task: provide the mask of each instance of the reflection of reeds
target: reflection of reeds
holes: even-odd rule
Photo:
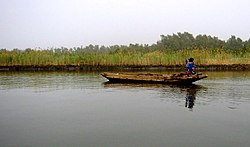
[[[66,51],[57,53],[49,50],[37,51],[33,50],[29,51],[15,52],[17,51],[0,51],[0,66],[13,66],[20,65],[18,66],[35,65],[39,66],[56,65],[75,65],[110,66],[133,66],[156,65],[181,65],[185,64],[185,60],[191,57],[195,58],[196,64],[207,65],[219,65],[242,64],[250,64],[250,50],[235,52],[229,52],[222,49],[208,49],[210,50],[202,49],[197,49],[193,50],[166,51],[147,51],[143,52],[135,51],[127,51],[107,52],[103,53],[99,52],[85,52],[79,53]]]

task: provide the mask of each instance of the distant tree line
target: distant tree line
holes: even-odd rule
[[[213,37],[209,35],[198,35],[195,37],[191,34],[187,32],[183,32],[185,33],[180,33],[164,36],[166,35],[161,35],[161,40],[157,42],[156,46],[163,50],[173,50],[192,49],[216,49],[235,50],[242,50],[249,49],[250,47],[250,38],[248,41],[244,41],[240,38],[236,37],[237,36],[232,35],[227,41],[221,40],[217,37]]]
[[[200,35],[194,36],[188,32],[166,35],[161,35],[161,39],[152,45],[144,44],[140,44],[118,45],[106,46],[92,45],[69,48],[64,47],[43,49],[39,48],[32,49],[31,47],[24,50],[16,49],[9,50],[5,49],[0,49],[0,66],[37,66],[70,65],[78,66],[82,65],[99,66],[152,66],[182,65],[185,64],[185,60],[191,57],[195,58],[196,63],[204,65],[219,65],[246,64],[250,64],[250,38],[247,42],[235,36],[231,36],[227,41],[220,40],[219,38],[206,35]]]
[[[125,52],[123,53],[137,51],[144,52],[157,51],[176,51],[181,50],[204,49],[223,49],[223,50],[236,52],[239,51],[245,51],[250,49],[250,39],[245,41],[244,41],[240,38],[233,35],[227,40],[226,41],[222,40],[217,37],[215,37],[208,35],[200,35],[194,36],[191,34],[187,32],[183,32],[183,33],[178,32],[177,34],[167,35],[163,35],[159,36],[161,37],[159,41],[158,41],[154,44],[150,45],[146,44],[139,44],[119,45],[105,46],[93,45],[91,44],[87,46],[83,47],[83,46],[79,47],[67,48],[63,47],[59,48],[40,49],[34,49],[28,48],[24,50],[16,49],[12,49],[12,52],[28,52],[38,50],[46,50],[47,52],[56,53],[96,53],[121,52]],[[0,49],[0,52],[4,52],[9,51],[6,49]]]

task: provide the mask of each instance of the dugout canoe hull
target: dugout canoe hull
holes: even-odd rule
[[[117,73],[105,72],[100,74],[111,82],[121,82],[125,83],[129,82],[142,83],[152,83],[171,84],[192,84],[192,83],[197,81],[209,77],[206,75],[202,75],[201,73],[192,75],[180,74],[174,74],[170,75],[166,74],[145,73]]]

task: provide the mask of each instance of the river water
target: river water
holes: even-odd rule
[[[203,72],[209,75],[209,78],[196,82],[190,86],[181,86],[154,84],[124,84],[104,83],[107,81],[97,73],[75,72],[0,72],[0,146],[54,146],[75,146],[98,147],[136,147],[140,146],[147,147],[178,147],[182,146],[189,147],[200,146],[204,147],[225,146],[232,146],[249,147],[250,145],[250,72]]]

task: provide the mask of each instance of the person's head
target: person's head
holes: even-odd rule
[[[194,58],[189,58],[189,62],[193,62],[194,60]]]

